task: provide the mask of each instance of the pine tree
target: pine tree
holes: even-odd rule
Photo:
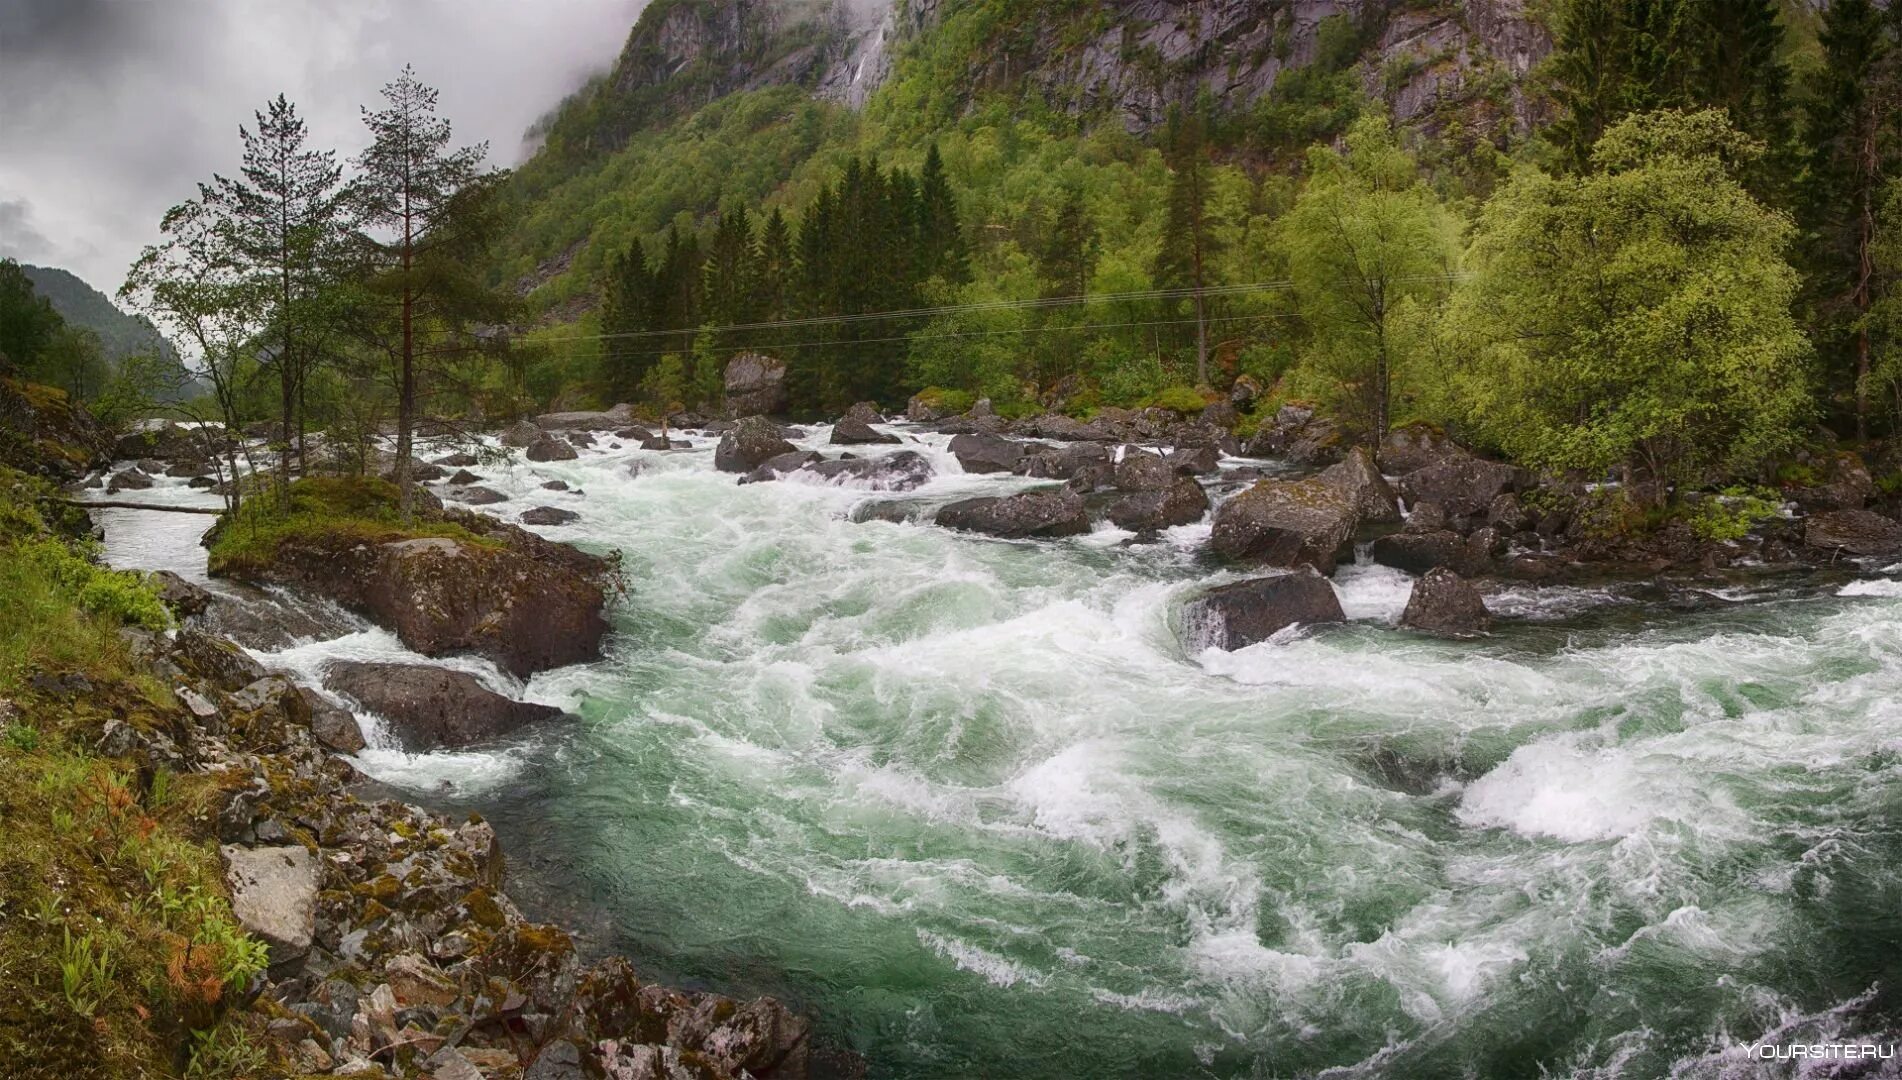
[[[754,321],[754,275],[753,242],[749,216],[744,208],[736,206],[721,214],[710,242],[702,273],[703,307],[700,318],[702,324],[716,330],[707,347],[716,352],[727,353],[735,349],[744,334],[722,329]]]
[[[1096,260],[1099,239],[1097,229],[1087,210],[1080,189],[1069,188],[1053,219],[1046,229],[1038,253],[1039,268],[1046,282],[1045,297],[1071,297],[1085,294]]]
[[[302,454],[300,403],[307,378],[320,361],[324,338],[333,320],[321,307],[326,291],[342,267],[345,236],[340,168],[332,151],[306,149],[307,129],[294,106],[281,94],[255,115],[256,132],[239,127],[244,149],[239,177],[216,176],[207,196],[230,220],[234,253],[241,261],[244,273],[257,281],[261,296],[269,297],[268,364],[278,375],[281,442],[279,472],[281,488],[289,487],[292,447]]]
[[[480,286],[472,270],[493,226],[492,199],[497,174],[482,169],[486,143],[451,150],[451,123],[436,115],[437,91],[422,84],[407,65],[397,80],[383,88],[384,109],[362,113],[374,141],[355,162],[361,172],[351,190],[360,220],[373,232],[375,291],[387,298],[393,317],[393,333],[371,332],[391,357],[397,389],[397,438],[395,472],[405,514],[412,503],[411,467],[420,370],[425,360],[460,350],[448,341],[423,347],[418,332],[429,331],[444,340],[500,307],[500,298]]]
[[[756,271],[752,277],[753,291],[752,308],[761,320],[779,321],[789,318],[792,313],[792,292],[796,268],[791,233],[782,212],[775,207],[760,229],[753,255]],[[769,345],[775,336],[771,334],[755,334],[754,341]]]
[[[958,218],[955,201],[938,147],[934,142],[929,148],[918,182],[919,213],[918,218],[921,278],[938,276],[953,284],[961,284],[970,280],[968,251]]]

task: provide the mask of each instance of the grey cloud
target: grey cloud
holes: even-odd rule
[[[45,258],[52,249],[45,238],[31,224],[31,207],[23,200],[0,200],[0,256],[30,262]]]
[[[110,293],[141,246],[156,239],[156,222],[167,207],[193,194],[196,182],[236,168],[239,126],[280,91],[289,95],[309,122],[314,142],[334,147],[346,160],[360,149],[364,135],[358,111],[408,62],[441,93],[441,107],[462,142],[489,142],[494,164],[517,164],[527,127],[590,74],[611,63],[644,0],[0,0],[0,204],[30,204],[42,260],[66,266]],[[0,217],[0,243],[12,243],[10,223]]]

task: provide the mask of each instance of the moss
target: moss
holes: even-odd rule
[[[243,573],[268,567],[282,542],[292,539],[303,541],[323,540],[374,544],[420,538],[448,538],[488,547],[501,547],[499,541],[479,535],[458,524],[420,513],[405,518],[401,511],[397,486],[376,478],[310,477],[293,481],[282,498],[262,495],[244,503],[236,515],[220,518],[209,544],[208,567],[213,574]]]
[[[968,411],[976,402],[975,395],[967,391],[933,386],[922,390],[914,397],[923,405],[942,412],[961,413]]]
[[[1182,384],[1163,388],[1155,393],[1146,404],[1150,407],[1160,408],[1183,415],[1198,414],[1209,404],[1209,400],[1197,389]]]

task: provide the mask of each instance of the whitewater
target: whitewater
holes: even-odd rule
[[[392,748],[369,716],[364,772],[434,807],[483,813],[504,835],[514,894],[661,980],[779,996],[814,1014],[820,1039],[859,1052],[878,1077],[1617,1077],[1762,1075],[1753,1046],[1895,1033],[1902,985],[1902,567],[1866,567],[1860,577],[1749,578],[1676,604],[1634,587],[1495,587],[1486,598],[1500,620],[1488,639],[1448,643],[1395,628],[1412,580],[1363,560],[1335,576],[1349,624],[1282,635],[1234,653],[1197,649],[1179,621],[1185,599],[1241,574],[1201,556],[1208,520],[1142,545],[1110,526],[1071,540],[1011,543],[929,525],[932,505],[1031,485],[1020,477],[964,475],[942,436],[902,428],[905,446],[931,459],[937,477],[904,495],[792,479],[744,485],[712,468],[712,439],[691,436],[692,450],[583,449],[577,461],[479,468],[505,519],[540,504],[578,511],[580,522],[534,531],[625,559],[606,658],[517,682],[480,659],[448,661],[497,688],[574,714],[491,748],[413,755]],[[203,518],[101,509],[111,562],[204,579]],[[257,655],[310,678],[334,658],[420,660],[381,629]],[[179,481],[160,480],[148,500],[216,505]],[[830,450],[821,426],[797,445]]]

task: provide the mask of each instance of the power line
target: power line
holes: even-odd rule
[[[1017,300],[991,301],[864,313],[806,317],[726,325],[538,338],[537,343],[559,343],[665,337],[703,332],[726,333],[918,318],[923,319],[962,314],[1044,309],[1102,303],[1122,303],[1202,297],[1214,297],[1289,290],[1295,284],[1289,279],[1230,285],[1132,291]],[[1467,276],[1463,273],[1416,275],[1395,279],[1396,283],[1430,280],[1450,281]]]

